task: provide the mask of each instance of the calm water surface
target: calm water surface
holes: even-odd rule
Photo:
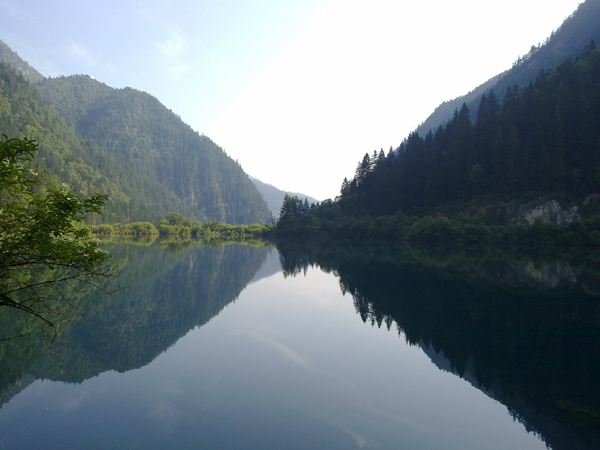
[[[546,449],[544,442],[511,415],[507,407],[493,398],[500,390],[476,389],[477,382],[468,368],[461,379],[451,361],[424,340],[410,346],[395,322],[378,326],[376,320],[362,320],[356,295],[342,294],[339,276],[311,266],[295,276],[283,276],[276,249],[232,245],[218,248],[200,247],[172,253],[155,245],[148,247],[123,246],[112,249],[115,256],[127,261],[123,276],[129,285],[111,303],[91,308],[87,326],[73,329],[71,341],[62,356],[63,375],[45,355],[33,359],[5,389],[0,416],[0,449],[355,449]]]

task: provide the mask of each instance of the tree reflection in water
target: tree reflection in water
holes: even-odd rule
[[[493,398],[505,404],[513,418],[538,435],[551,447],[557,449],[596,448],[600,443],[600,304],[599,299],[600,267],[592,261],[579,260],[575,263],[546,256],[542,259],[527,256],[511,257],[480,253],[466,254],[438,253],[416,248],[391,249],[345,247],[336,249],[321,247],[279,248],[285,274],[295,276],[313,265],[338,275],[342,292],[352,296],[356,310],[362,320],[375,326],[397,327],[398,331],[410,344],[420,346],[437,366],[464,378]]]

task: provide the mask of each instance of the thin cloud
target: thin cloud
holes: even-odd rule
[[[163,40],[155,43],[161,55],[166,59],[166,70],[169,75],[175,79],[181,79],[189,69],[189,65],[186,60],[186,55],[188,54],[190,47],[190,43],[182,31],[178,28],[171,28],[169,31],[169,36]]]
[[[82,45],[78,43],[72,43],[69,47],[68,51],[71,56],[75,59],[82,61],[89,66],[95,66],[99,61],[86,49]]]
[[[157,402],[148,414],[148,415],[154,419],[159,423],[161,427],[163,432],[167,433],[171,433],[176,427],[180,420],[178,412],[174,405],[168,402]]]
[[[170,36],[164,40],[156,43],[156,45],[162,54],[168,58],[177,58],[183,56],[188,46],[188,41],[187,39],[181,30],[177,28],[170,29]]]
[[[297,366],[316,374],[327,378],[334,379],[338,385],[342,385],[347,388],[356,389],[359,387],[349,380],[315,366],[315,364],[301,354],[272,337],[270,337],[258,332],[244,331],[243,334],[247,334],[255,339],[268,345],[275,350],[282,356],[295,366]]]
[[[307,358],[285,345],[272,338],[262,335],[251,333],[254,338],[269,345],[276,350],[287,359],[294,365],[308,367],[312,365]]]

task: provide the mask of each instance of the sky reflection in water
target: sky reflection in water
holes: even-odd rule
[[[309,268],[307,275],[284,279],[281,272],[249,285],[236,300],[207,324],[192,331],[147,366],[124,373],[107,372],[77,385],[38,380],[0,410],[0,440],[6,448],[28,449],[133,448],[314,449],[384,448],[423,449],[543,449],[546,445],[511,418],[505,407],[451,373],[441,372],[418,347],[408,347],[393,325],[391,330],[363,323],[354,308],[351,296],[341,294],[337,277]]]

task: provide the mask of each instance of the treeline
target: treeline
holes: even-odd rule
[[[542,71],[535,81],[526,86],[512,86],[507,89],[501,103],[494,91],[482,96],[475,123],[471,121],[468,107],[464,105],[447,125],[423,137],[413,132],[400,147],[385,154],[381,151],[365,155],[358,165],[353,180],[344,180],[338,202],[344,214],[355,216],[366,215],[393,215],[400,211],[420,215],[440,205],[464,202],[487,194],[497,198],[510,198],[520,193],[558,193],[575,198],[600,191],[600,51],[592,40],[575,61],[568,59],[556,67]]]
[[[343,241],[388,241],[414,243],[438,246],[474,246],[497,245],[509,246],[516,245],[535,247],[542,245],[577,247],[600,247],[600,217],[573,222],[566,227],[537,219],[532,226],[515,224],[510,227],[486,224],[479,218],[458,214],[455,218],[425,216],[421,217],[408,215],[399,212],[392,216],[372,217],[368,215],[357,217],[343,214],[339,204],[327,199],[318,206],[309,206],[296,197],[287,197],[273,235],[280,241],[300,239],[324,239],[332,238]]]
[[[190,238],[199,239],[218,239],[239,240],[265,238],[271,235],[274,228],[273,224],[264,225],[260,224],[244,225],[234,225],[211,221],[203,223],[176,213],[171,213],[161,220],[158,228],[149,222],[138,222],[94,225],[90,228],[93,234],[108,236],[149,236],[174,237],[186,239]]]

